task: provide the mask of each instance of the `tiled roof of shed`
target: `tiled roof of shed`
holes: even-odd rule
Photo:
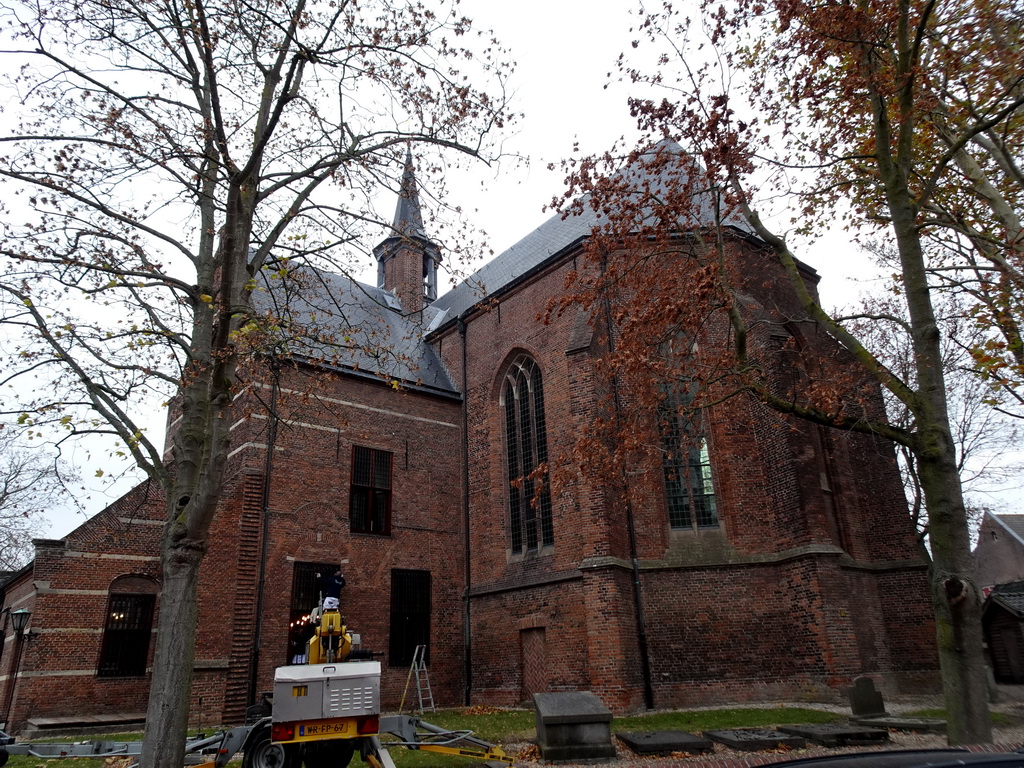
[[[1024,616],[1024,581],[1016,581],[995,586],[989,596],[989,599],[1002,605],[1020,616]]]

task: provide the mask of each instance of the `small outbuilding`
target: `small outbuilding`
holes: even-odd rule
[[[994,675],[997,681],[1005,683],[1024,683],[1024,580],[995,586],[987,597],[983,611],[983,628],[988,647]]]

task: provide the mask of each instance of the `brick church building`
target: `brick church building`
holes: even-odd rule
[[[301,661],[307,613],[317,603],[316,574],[341,566],[347,579],[341,607],[363,648],[381,652],[383,706],[398,708],[416,646],[425,645],[431,687],[438,705],[518,705],[541,691],[592,690],[615,711],[772,699],[835,700],[855,676],[869,674],[889,693],[932,688],[938,675],[926,568],[918,553],[891,446],[870,436],[835,432],[778,415],[747,398],[731,398],[708,410],[703,438],[687,461],[694,474],[684,488],[660,467],[641,480],[643,504],[625,505],[583,475],[536,494],[529,489],[536,466],[563,463],[602,399],[601,339],[583,308],[542,321],[547,300],[560,294],[596,221],[594,213],[553,217],[453,290],[437,297],[437,270],[443,256],[424,229],[411,161],[406,170],[392,234],[377,247],[379,286],[366,286],[337,275],[310,273],[292,314],[342,317],[376,339],[342,364],[279,365],[245,387],[237,399],[227,483],[203,568],[192,712],[195,723],[237,723],[270,686],[275,667]],[[34,562],[3,582],[3,608],[31,610],[30,630],[18,635],[4,613],[0,684],[8,725],[131,721],[144,713],[159,599],[162,501],[146,481],[61,540],[38,540]],[[751,281],[747,303],[783,329],[760,337],[766,359],[782,349],[786,307],[795,306],[779,263],[746,233],[734,230]],[[833,343],[820,333],[812,352],[829,357]]]

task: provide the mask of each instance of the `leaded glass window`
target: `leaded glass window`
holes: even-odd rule
[[[553,545],[554,541],[550,492],[548,482],[546,433],[541,372],[533,360],[526,356],[519,356],[508,369],[502,393],[502,406],[504,410],[506,439],[507,476],[509,484],[509,520],[510,546],[513,553],[536,550],[540,547]]]
[[[708,443],[703,426],[703,410],[693,407],[694,391],[692,381],[664,388],[665,396],[659,415],[663,456],[663,467],[670,527],[675,530],[718,527],[718,518]]]

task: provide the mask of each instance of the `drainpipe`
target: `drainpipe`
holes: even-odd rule
[[[471,539],[470,534],[469,485],[468,406],[467,337],[467,327],[463,315],[456,320],[461,340],[462,392],[463,396],[462,413],[462,472],[463,492],[462,496],[464,536],[464,597],[463,602],[465,677],[464,706],[471,705],[472,675],[471,627],[470,595],[471,577],[470,557]]]
[[[261,554],[259,562],[259,577],[253,635],[254,640],[249,673],[247,701],[250,705],[256,703],[256,687],[259,667],[262,624],[264,608],[266,577],[266,567],[269,547],[270,503],[271,479],[278,421],[277,406],[279,387],[279,367],[276,361],[272,361],[271,368],[273,377],[269,410],[269,421],[263,485],[262,532]]]
[[[632,577],[634,606],[636,617],[638,648],[644,687],[644,701],[647,709],[654,709],[654,699],[650,667],[649,653],[645,614],[642,596],[636,538],[634,513],[629,492],[626,493],[626,513]],[[615,350],[610,300],[606,289],[603,304],[608,340],[608,354],[613,354]],[[621,412],[621,401],[617,378],[613,373],[611,382],[616,420],[618,424]],[[602,257],[602,274],[605,270],[607,255]]]

